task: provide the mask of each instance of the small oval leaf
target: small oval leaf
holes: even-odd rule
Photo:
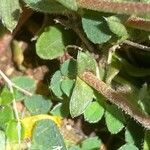
[[[126,27],[122,24],[120,19],[118,17],[112,16],[111,17],[105,18],[111,31],[116,35],[124,40],[127,38],[128,38],[129,35],[128,34]]]
[[[33,128],[36,122],[40,120],[47,119],[53,120],[59,127],[61,123],[61,118],[57,116],[52,116],[45,114],[39,114],[41,115],[37,115],[23,118],[21,121],[23,129],[23,133],[24,131],[23,135],[23,139],[31,138]]]
[[[69,78],[74,79],[76,77],[77,73],[77,62],[73,59],[69,59],[65,61],[61,66],[60,70],[63,76],[67,76]]]
[[[77,69],[78,75],[82,75],[86,70],[87,72],[87,70],[92,72],[96,74],[97,66],[97,64],[95,60],[90,54],[91,53],[85,52],[87,53],[81,52],[79,50],[77,58]]]
[[[51,13],[49,14],[54,13],[61,13],[68,10],[67,9],[67,8],[62,5],[56,1],[54,0],[24,0],[25,4],[26,2],[27,7],[29,7],[35,10],[46,13]]]
[[[4,127],[4,125],[8,122],[13,119],[14,116],[12,108],[9,106],[5,106],[1,108],[0,109],[0,127]]]
[[[55,95],[59,98],[62,98],[60,97],[64,94],[63,93],[61,88],[62,76],[60,71],[56,71],[52,77],[51,80],[50,87],[49,87]]]
[[[83,81],[79,78],[77,77],[74,89],[73,88],[73,92],[71,96],[70,105],[70,112],[72,117],[75,117],[81,115],[85,110],[88,105],[92,102],[93,96],[93,91],[91,87],[89,86]]]
[[[6,105],[10,104],[13,100],[13,96],[11,92],[9,92],[11,91],[7,89],[9,88],[4,87],[2,91],[0,96],[1,100],[0,104],[2,105]]]
[[[85,120],[91,123],[95,123],[99,121],[102,117],[104,113],[104,108],[100,105],[101,104],[96,101],[95,101],[91,103],[86,109],[84,113],[84,116]]]
[[[68,33],[70,33],[66,31],[61,27],[57,25],[49,27],[48,26],[45,30],[40,36],[37,41],[36,46],[36,51],[38,56],[44,59],[53,59],[58,57],[64,54],[65,50],[65,45],[66,43],[64,42],[69,42],[69,38],[67,41]]]
[[[116,107],[118,106],[112,105],[107,105],[106,110],[107,110],[105,114],[105,118],[107,127],[109,131],[113,134],[117,134],[120,130],[121,131],[124,126],[124,119],[123,112]]]
[[[26,96],[25,102],[24,100],[25,105],[32,115],[35,115],[44,113],[48,113],[52,105],[52,102],[48,99],[47,99],[44,97],[40,95],[33,95],[35,96],[27,97]]]
[[[18,22],[21,10],[20,6],[19,5],[19,0],[6,0],[8,1],[4,0],[0,0],[0,7],[1,5],[0,14],[0,21],[1,19],[5,27],[11,31],[11,33],[16,26]]]
[[[46,150],[52,150],[56,149],[67,150],[62,136],[60,133],[60,132],[57,126],[53,121],[49,120],[42,120],[37,122],[33,131],[32,144],[32,145],[31,149],[35,149]]]
[[[13,120],[9,122],[6,129],[6,135],[10,142],[12,143],[13,142],[17,142],[19,139],[20,138],[22,137],[23,134],[21,132],[21,126],[19,130],[18,123],[18,122],[14,120]],[[19,137],[19,133],[20,135],[21,137]]]
[[[94,12],[90,13],[92,14],[87,14],[83,16],[82,20],[82,24],[84,31],[89,39],[90,40],[94,43],[97,44],[99,44],[107,42],[111,37],[110,33],[109,31],[108,33],[109,29],[106,24],[105,20],[98,14],[100,13],[97,13],[94,17]]]
[[[126,144],[122,146],[117,150],[139,150],[137,147],[132,144]]]
[[[66,79],[64,80],[63,80],[61,84],[61,88],[64,93],[65,94],[66,94],[69,98],[71,94],[74,86],[74,80]]]
[[[82,150],[98,150],[100,147],[102,143],[103,142],[99,139],[97,138],[99,137],[91,137],[86,139],[82,142],[81,147],[82,145]]]

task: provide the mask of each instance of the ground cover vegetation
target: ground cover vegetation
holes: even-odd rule
[[[150,150],[150,56],[150,0],[19,0],[0,0],[0,149],[4,150],[105,150]]]

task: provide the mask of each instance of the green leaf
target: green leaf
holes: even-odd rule
[[[13,100],[13,96],[11,92],[9,92],[11,91],[7,89],[9,88],[4,87],[2,91],[0,96],[1,100],[0,104],[2,105],[6,105],[11,103]]]
[[[102,117],[104,113],[104,108],[100,105],[101,104],[96,101],[93,102],[86,108],[84,112],[84,116],[85,120],[91,123],[95,123],[99,121]]]
[[[121,131],[124,126],[124,123],[125,119],[123,115],[123,113],[119,108],[118,110],[117,106],[113,105],[107,105],[105,115],[106,124],[108,129],[112,134],[116,134],[120,131]]]
[[[100,139],[97,138],[99,137],[91,137],[85,140],[81,143],[82,149],[83,150],[98,150],[100,147],[102,143]]]
[[[90,71],[96,74],[97,68],[97,64],[94,58],[87,52],[86,53],[78,51],[80,52],[78,52],[77,61],[77,67],[78,75],[82,75],[85,71]]]
[[[145,150],[149,150],[150,148],[150,131],[145,131],[144,143],[143,148]]]
[[[11,107],[9,106],[5,106],[1,108],[0,109],[0,127],[5,125],[5,123],[6,123],[11,120],[12,120],[14,116],[13,115],[13,111]]]
[[[67,60],[62,64],[60,69],[63,76],[67,76],[69,78],[74,79],[76,77],[77,73],[77,63],[74,59],[71,59]]]
[[[57,116],[61,116],[63,118],[67,117],[69,114],[69,106],[68,102],[63,102],[65,103],[59,103],[53,107],[53,108],[50,112],[52,115]]]
[[[83,150],[77,145],[72,145],[74,146],[70,145],[72,146],[67,149],[70,150]]]
[[[18,142],[19,138],[18,135],[19,135],[18,133],[19,131],[21,136],[22,134],[21,133],[21,129],[18,128],[18,124],[17,121],[13,120],[9,122],[6,129],[6,135],[10,142]]]
[[[127,125],[125,133],[125,141],[128,143],[133,144],[139,148],[141,149],[142,144],[141,143],[143,142],[144,134],[144,130],[139,124],[132,120],[130,120]]]
[[[92,13],[85,14],[82,19],[82,24],[84,31],[89,39],[90,40],[94,43],[97,44],[99,44],[107,42],[111,37],[111,35],[105,21],[103,17],[101,17],[99,13],[98,13],[90,12]]]
[[[16,26],[18,22],[21,10],[20,6],[19,5],[19,0],[0,0],[0,7],[1,5],[0,14],[0,21],[1,19],[5,27],[11,31],[12,32]]]
[[[32,144],[31,149],[32,150],[36,149],[41,150],[52,150],[58,148],[56,149],[67,150],[64,142],[63,139],[62,135],[61,135],[57,126],[53,121],[49,120],[42,120],[37,122],[34,129],[33,130]]]
[[[112,32],[123,40],[127,39],[128,37],[128,33],[126,27],[122,24],[120,19],[119,18],[115,16],[110,16],[112,17],[105,18],[108,24],[109,28]]]
[[[149,98],[150,94],[149,96],[148,86],[145,82],[142,86],[143,87],[139,90],[139,94],[138,99],[139,97],[138,103],[141,107],[141,108],[146,115],[150,115],[150,109],[149,111],[150,105],[150,100],[149,102],[150,98],[150,96]]]
[[[36,85],[36,84],[35,80],[27,76],[16,76],[18,77],[14,77],[12,80],[12,82],[16,84],[18,86],[26,90],[29,90],[30,92],[34,90]]]
[[[27,5],[29,7],[38,11],[40,11],[46,13],[62,13],[68,10],[66,9],[68,8],[66,8],[62,5],[56,1],[54,0],[23,0]]]
[[[60,97],[64,94],[63,93],[61,88],[62,76],[60,71],[56,71],[52,77],[51,80],[50,87],[49,87],[55,95],[59,98],[62,98]]]
[[[93,98],[93,91],[91,87],[89,86],[83,81],[79,78],[77,77],[74,89],[73,88],[73,92],[71,96],[70,103],[70,112],[72,117],[75,117],[81,115],[85,110],[88,105],[92,102]]]
[[[57,1],[67,8],[72,10],[77,11],[78,7],[77,6],[76,0],[55,0]]]
[[[63,55],[65,52],[65,47],[67,44],[68,43],[69,45],[70,37],[72,35],[68,35],[71,33],[68,31],[63,29],[61,26],[55,25],[56,26],[47,27],[43,33],[41,34],[36,43],[36,51],[37,55],[43,59],[53,59]]]
[[[4,132],[0,130],[0,146],[1,150],[5,150],[5,139],[6,141],[5,133]]]
[[[33,93],[34,92],[36,88],[36,84],[35,80],[27,76],[17,76],[13,78],[12,81],[13,83],[21,88],[30,92],[31,93]],[[14,90],[15,92],[15,99],[18,100],[22,100],[27,96],[25,95],[16,89]]]
[[[25,105],[29,111],[32,115],[43,114],[48,113],[52,105],[52,102],[48,99],[40,95],[34,95],[30,97],[26,97],[25,102],[24,100]]]
[[[61,84],[61,88],[64,93],[65,93],[69,98],[73,90],[75,80],[74,82],[74,80],[66,79],[62,81]]]
[[[131,144],[126,144],[122,146],[117,150],[137,150],[139,149],[135,146]]]

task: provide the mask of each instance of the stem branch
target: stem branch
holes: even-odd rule
[[[81,79],[83,80],[93,88],[103,95],[106,98],[112,103],[116,105],[120,108],[126,113],[129,115],[143,126],[148,129],[150,129],[150,118],[149,116],[145,116],[135,105],[130,102],[125,97],[118,93],[105,83],[97,78],[95,75],[90,72],[84,72],[82,76],[81,74]]]

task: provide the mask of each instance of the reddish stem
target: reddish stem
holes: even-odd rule
[[[77,0],[77,4],[79,7],[88,9],[98,11],[114,13],[123,14],[138,14],[143,15],[150,14],[150,3],[133,2],[115,2],[111,0]]]
[[[145,115],[135,106],[130,102],[125,97],[118,93],[110,87],[105,83],[97,78],[95,75],[90,72],[84,72],[83,75],[80,76],[82,80],[83,80],[89,85],[100,93],[112,103],[116,105],[123,110],[129,115],[137,121],[146,128],[150,129],[150,117]]]
[[[150,20],[145,19],[137,17],[131,17],[126,21],[126,25],[132,27],[143,30],[148,31],[150,31]]]

